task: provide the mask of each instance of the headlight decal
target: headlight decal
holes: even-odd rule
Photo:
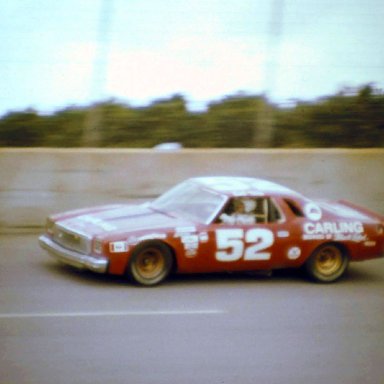
[[[103,248],[103,244],[101,240],[96,239],[95,241],[94,239],[93,245],[93,249],[94,253],[101,254],[102,254]]]

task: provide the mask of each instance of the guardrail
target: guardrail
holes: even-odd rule
[[[180,181],[190,177],[209,175],[237,175],[263,178],[278,182],[315,198],[337,199],[344,198],[384,214],[384,149],[196,149],[185,149],[172,152],[158,151],[150,149],[21,149],[1,148],[0,156],[0,230],[40,228],[44,225],[45,217],[50,213],[87,206],[140,199],[151,199]]]

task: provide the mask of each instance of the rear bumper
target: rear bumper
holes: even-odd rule
[[[77,252],[66,249],[54,242],[46,235],[39,236],[39,243],[41,247],[49,253],[49,255],[64,263],[72,266],[79,269],[85,269],[93,271],[99,273],[105,273],[108,268],[108,259],[101,257],[94,257],[89,255],[81,254]]]

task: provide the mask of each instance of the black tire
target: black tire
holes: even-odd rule
[[[159,284],[166,279],[171,271],[173,264],[173,259],[171,250],[166,244],[156,241],[150,241],[138,245],[134,250],[129,263],[127,274],[133,282],[140,285],[151,286]]]
[[[338,246],[334,244],[324,244],[315,250],[305,264],[305,269],[310,278],[321,283],[331,283],[336,281],[342,277],[346,271],[349,263],[348,255]]]

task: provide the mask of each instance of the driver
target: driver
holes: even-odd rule
[[[256,223],[256,219],[253,213],[256,207],[256,202],[251,199],[234,199],[234,209],[231,214],[223,213],[220,217],[222,223],[235,225],[234,224],[252,225]]]

